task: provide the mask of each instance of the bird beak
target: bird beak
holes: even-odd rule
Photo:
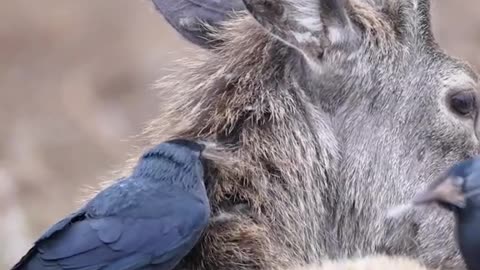
[[[202,151],[202,155],[204,159],[215,161],[222,160],[223,157],[222,157],[220,152],[216,149],[212,147],[207,147]]]
[[[233,167],[240,166],[240,160],[239,160],[220,146],[214,143],[205,143],[205,148],[202,152],[202,157],[206,160],[208,160],[212,162],[217,166],[219,166],[223,167],[223,166],[231,168]]]
[[[451,177],[446,177],[435,182],[424,190],[418,193],[414,196],[413,203],[415,205],[420,205],[437,202],[438,203],[440,202],[455,206],[459,208],[464,208],[466,204],[466,199],[465,195],[462,191],[461,187],[458,183],[455,178]]]

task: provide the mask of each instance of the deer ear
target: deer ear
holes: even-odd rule
[[[260,24],[275,37],[290,46],[298,50],[308,58],[317,58],[322,56],[325,49],[330,46],[342,46],[349,45],[356,37],[356,35],[346,10],[346,0],[243,0],[247,9]]]

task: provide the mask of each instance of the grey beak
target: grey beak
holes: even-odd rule
[[[430,203],[441,202],[451,205],[453,205],[459,208],[464,208],[466,204],[466,199],[461,187],[458,183],[455,178],[450,177],[446,177],[437,181],[432,185],[428,187],[424,190],[416,194],[413,199],[412,203],[415,205],[421,205]]]

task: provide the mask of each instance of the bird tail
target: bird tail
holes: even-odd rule
[[[19,262],[12,267],[11,270],[61,270],[61,269],[58,264],[55,264],[47,262],[41,259],[38,254],[36,254],[34,249],[32,248],[25,256],[21,258]]]

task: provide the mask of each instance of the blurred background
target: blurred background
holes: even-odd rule
[[[156,79],[167,73],[174,60],[192,53],[194,48],[178,36],[163,20],[149,0],[112,0],[92,1],[52,0],[36,1],[18,0],[12,1],[0,0],[0,231],[0,269],[7,269],[28,249],[32,241],[54,221],[73,210],[84,195],[87,186],[96,187],[106,174],[121,166],[136,143],[135,137],[147,121],[155,117],[157,97],[151,87]],[[480,63],[480,2],[476,0],[433,0],[433,14],[434,28],[437,38],[446,50],[456,56],[466,58],[478,71]]]

